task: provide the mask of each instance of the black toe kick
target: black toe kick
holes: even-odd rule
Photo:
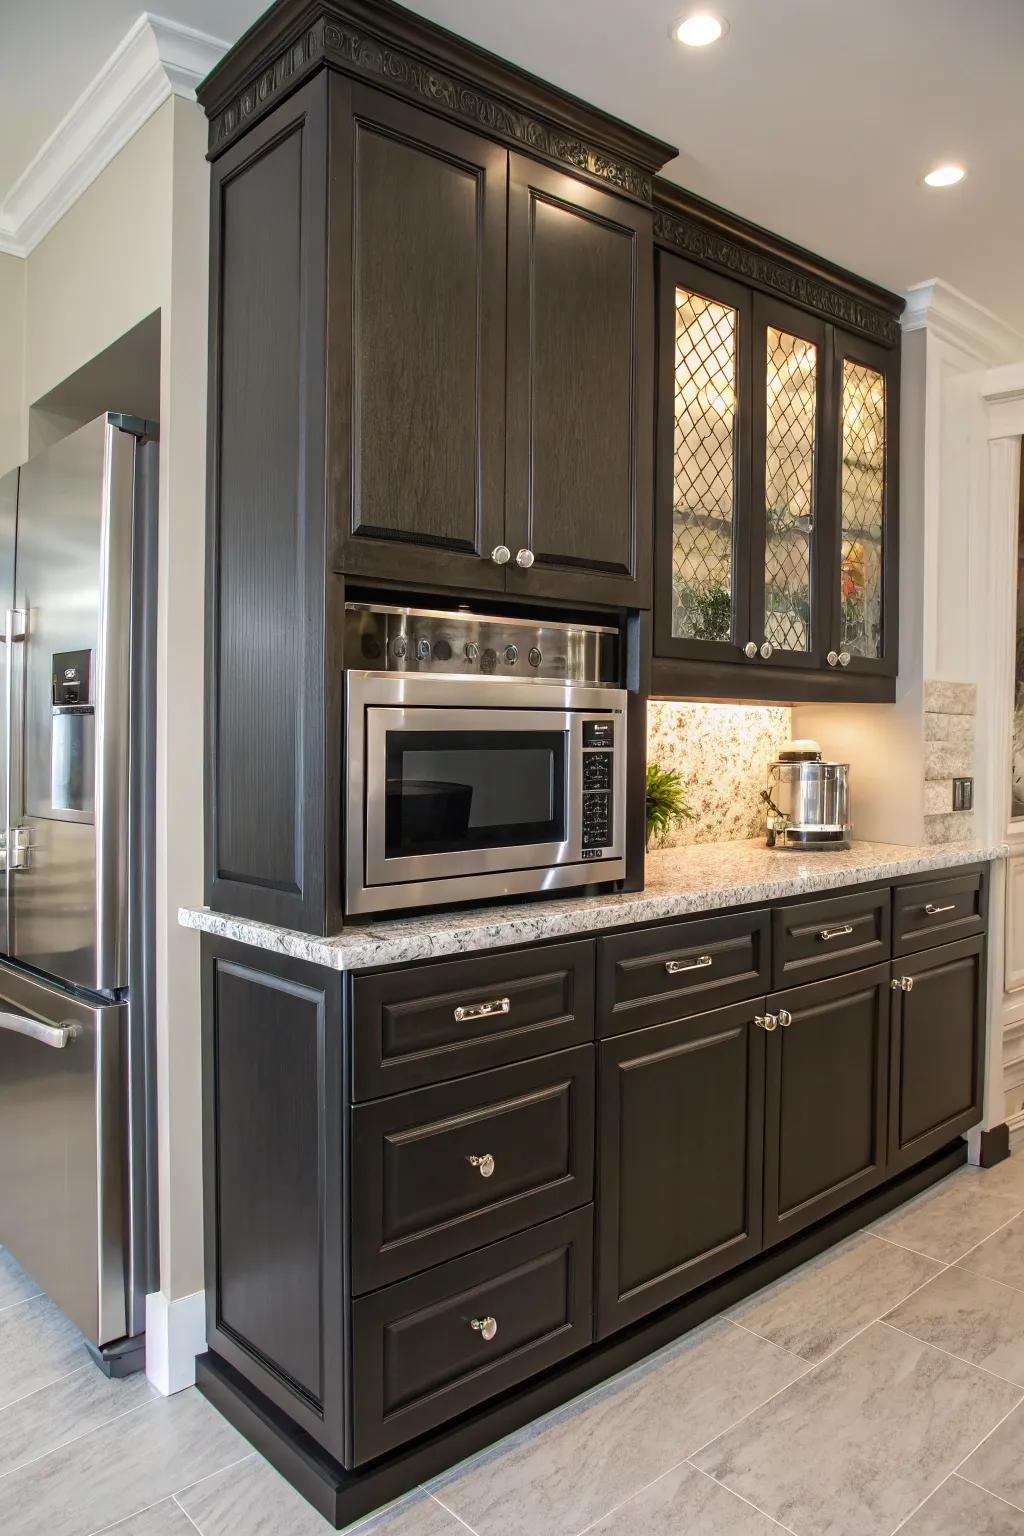
[[[635,1363],[938,1182],[966,1162],[966,1143],[959,1139],[921,1164],[779,1246],[690,1294],[686,1299],[597,1344],[486,1405],[355,1471],[347,1471],[218,1355],[208,1351],[197,1360],[197,1385],[200,1391],[335,1528],[340,1529],[401,1496],[455,1464]]]

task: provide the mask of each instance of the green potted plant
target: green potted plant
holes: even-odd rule
[[[656,762],[648,762],[646,769],[646,848],[650,848],[652,837],[663,835],[674,822],[696,819],[696,814],[687,802],[682,779],[677,771],[661,768]]]

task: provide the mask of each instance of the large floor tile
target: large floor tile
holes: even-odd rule
[[[697,1536],[776,1536],[780,1528],[777,1524],[688,1464],[684,1464],[663,1476],[591,1528],[591,1536],[681,1536],[685,1532]]]
[[[1020,1215],[961,1258],[960,1262],[963,1268],[1024,1291],[1024,1215]]]
[[[81,1367],[88,1359],[82,1335],[68,1319],[43,1295],[0,1311],[0,1409]]]
[[[7,1307],[41,1294],[41,1289],[20,1267],[6,1249],[0,1248],[0,1309]]]
[[[296,1536],[327,1536],[333,1529],[260,1455],[255,1455],[176,1494],[176,1502],[203,1536]],[[420,1491],[351,1528],[363,1536],[457,1536],[466,1529],[432,1497]]]
[[[729,1315],[745,1327],[811,1361],[821,1360],[931,1277],[943,1272],[939,1262],[863,1233],[800,1268],[736,1308]]]
[[[894,1326],[1024,1387],[1024,1294],[958,1266],[952,1266],[941,1273],[889,1313],[886,1320]]]
[[[938,1488],[907,1523],[900,1527],[900,1536],[1024,1536],[1024,1513],[957,1476],[953,1476]]]
[[[964,1477],[1020,1508],[1024,1508],[1024,1409],[1018,1407],[988,1438],[959,1469]]]
[[[1006,1159],[991,1169],[968,1167],[963,1170],[964,1176],[976,1179],[980,1187],[988,1192],[1005,1195],[1010,1198],[1020,1197],[1024,1201],[1024,1152]]]
[[[921,1502],[1022,1397],[1019,1389],[882,1324],[874,1324],[803,1378],[693,1458],[694,1463],[803,1536],[885,1536]]]
[[[891,1241],[943,1262],[954,1262],[1014,1216],[1021,1207],[1018,1199],[988,1191],[971,1173],[956,1176],[897,1210],[873,1226],[872,1230]]]
[[[195,1527],[173,1499],[167,1499],[152,1507],[106,1528],[99,1536],[195,1536]]]
[[[804,1361],[725,1321],[699,1330],[654,1359],[433,1483],[440,1499],[481,1536],[570,1536],[595,1522],[809,1368]]]
[[[108,1379],[90,1360],[79,1370],[37,1391],[0,1411],[0,1476],[86,1434],[155,1397],[157,1393],[141,1372],[119,1381]]]
[[[164,1500],[175,1491],[217,1471],[248,1454],[251,1448],[193,1388],[169,1398],[155,1399],[86,1436],[0,1479],[0,1532],[8,1536],[88,1536]]]

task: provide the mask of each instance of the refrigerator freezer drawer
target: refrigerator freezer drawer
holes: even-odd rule
[[[5,964],[0,969],[0,1242],[95,1345],[102,1345],[126,1335],[125,1216],[126,1167],[125,1078],[127,1004],[91,1005]]]

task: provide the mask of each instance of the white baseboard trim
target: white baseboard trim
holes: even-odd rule
[[[195,1358],[206,1349],[206,1324],[205,1291],[200,1291],[171,1302],[162,1292],[150,1293],[146,1299],[146,1375],[160,1393],[166,1397],[195,1384]]]

